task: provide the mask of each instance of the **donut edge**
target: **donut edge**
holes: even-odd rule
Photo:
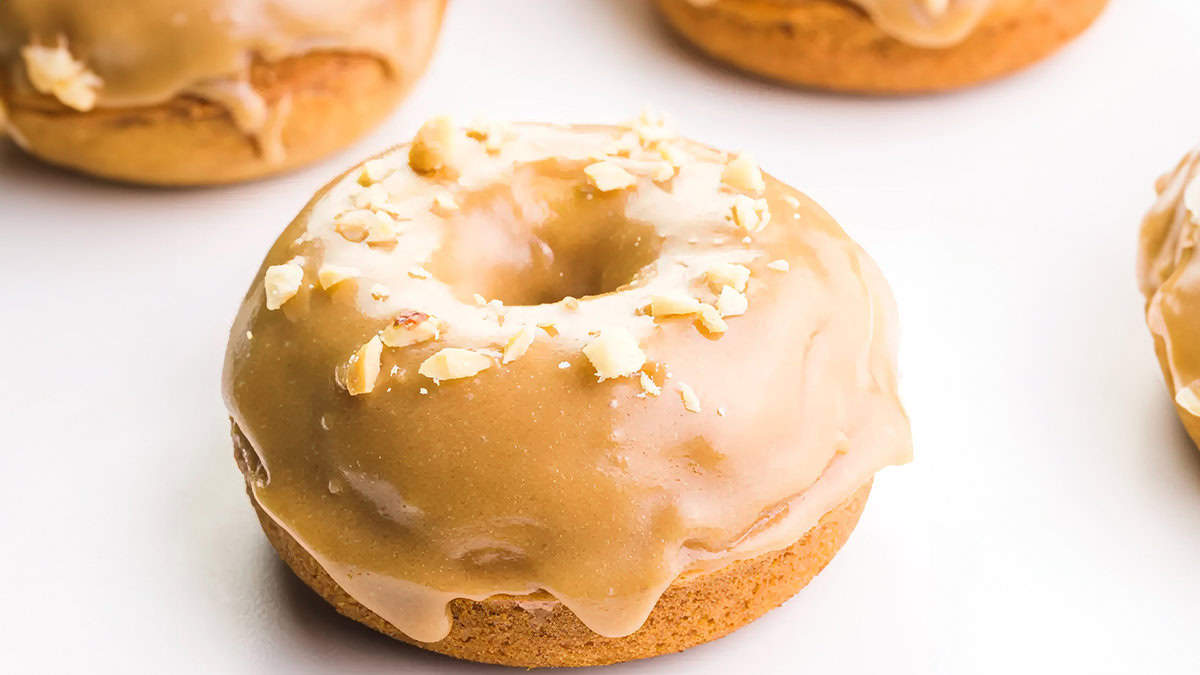
[[[1104,10],[1109,0],[1077,0],[1037,1],[1013,8],[1000,7],[987,16],[966,40],[950,48],[934,49],[912,46],[882,32],[863,11],[841,0],[811,0],[786,8],[764,0],[724,0],[709,7],[698,7],[685,0],[655,0],[661,16],[680,38],[715,59],[754,74],[793,85],[855,93],[882,94],[911,94],[960,88],[1008,75],[1045,58],[1086,30]]]
[[[623,638],[604,638],[592,632],[572,613],[545,593],[527,597],[497,596],[478,602],[460,598],[451,603],[452,629],[447,638],[432,644],[412,640],[351,597],[289,533],[264,512],[254,499],[249,477],[245,488],[265,535],[281,559],[300,580],[344,616],[395,639],[426,650],[469,661],[524,668],[606,665],[678,652],[723,637],[777,607],[801,590],[828,564],[850,536],[866,504],[872,481],[863,484],[841,504],[825,514],[805,536],[789,548],[730,564],[714,572],[679,580],[667,589],[641,629]],[[522,602],[550,602],[553,609],[530,611],[522,607]],[[250,474],[235,439],[235,458],[245,477]]]

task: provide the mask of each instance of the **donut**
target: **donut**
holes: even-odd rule
[[[366,161],[323,187],[279,237],[248,290],[231,330],[222,380],[238,465],[267,538],[295,573],[342,614],[400,640],[463,659],[522,667],[599,665],[678,651],[727,634],[790,598],[832,559],[857,522],[877,470],[910,460],[912,435],[896,392],[894,305],[888,285],[869,257],[813,201],[762,172],[751,155],[719,151],[681,137],[665,117],[648,111],[627,124],[567,126],[430,119],[410,142]]]
[[[0,108],[7,109],[7,133],[23,150],[49,163],[109,179],[159,185],[219,184],[256,178],[298,167],[344,146],[384,119],[425,68],[439,32],[445,0],[345,0],[335,3],[315,3],[304,0],[125,0],[118,2],[83,0],[6,0],[0,4]]]
[[[1145,218],[1141,227],[1138,266],[1140,287],[1146,300],[1146,316],[1162,371],[1184,426],[1195,443],[1200,446],[1200,256],[1196,255],[1200,237],[1200,147],[1185,156],[1173,171],[1161,177],[1156,184],[1158,199]]]
[[[751,73],[787,83],[832,90],[884,94],[924,92],[958,88],[1005,75],[1044,58],[1087,28],[1103,10],[1108,0],[656,0],[662,16],[681,37],[710,56]]]

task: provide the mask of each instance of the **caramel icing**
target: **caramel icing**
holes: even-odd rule
[[[222,384],[240,454],[256,503],[303,545],[349,594],[415,640],[437,642],[450,631],[449,601],[503,594],[562,602],[596,633],[616,638],[637,631],[665,589],[677,579],[789,546],[883,467],[908,461],[912,449],[908,421],[896,396],[894,307],[889,288],[873,263],[813,201],[759,171],[754,163],[673,136],[657,125],[565,127],[540,125],[458,127],[431,122],[412,146],[396,148],[340,177],[319,193],[275,242],[245,299],[231,332]],[[740,226],[734,211],[747,200],[758,220]],[[714,308],[721,296],[745,298],[726,314]],[[441,369],[465,353],[463,371]]]
[[[271,107],[247,82],[249,68],[255,57],[270,61],[314,51],[340,51],[370,54],[382,60],[396,78],[411,79],[424,67],[437,33],[415,33],[410,27],[436,25],[445,0],[163,0],[5,0],[0,3],[0,67],[8,71],[1,76],[28,94],[38,82],[28,49],[60,47],[95,79],[95,101],[64,96],[47,86],[36,86],[36,91],[53,94],[66,104],[79,109],[156,105],[184,93],[227,106],[238,126],[251,135],[266,136],[286,111]]]
[[[883,31],[900,40],[916,46],[935,48],[949,47],[961,42],[977,27],[979,23],[995,6],[1013,0],[844,0],[861,8]],[[689,0],[693,4],[699,6],[709,6],[717,4],[722,0]],[[774,0],[778,2],[795,4],[798,0]]]
[[[1188,154],[1173,171],[1158,180],[1158,200],[1146,217],[1141,230],[1138,268],[1141,289],[1147,300],[1147,320],[1160,354],[1165,375],[1182,413],[1192,418],[1189,428],[1200,428],[1200,257],[1195,255],[1200,238],[1200,148]]]

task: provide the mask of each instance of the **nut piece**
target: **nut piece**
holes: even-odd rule
[[[409,166],[418,173],[430,173],[452,167],[458,144],[459,132],[452,119],[447,116],[437,116],[424,123],[415,136],[409,151]]]
[[[744,154],[739,154],[730,161],[723,170],[721,178],[722,182],[736,190],[746,191],[755,194],[760,194],[765,188],[765,183],[758,165],[752,157]]]
[[[651,146],[657,143],[674,138],[676,134],[668,116],[660,112],[645,107],[630,126],[643,146]]]
[[[601,330],[600,335],[583,348],[583,352],[595,369],[600,382],[607,379],[632,375],[640,370],[645,362],[645,356],[636,340],[627,330],[610,328]]]
[[[318,282],[323,290],[328,290],[332,287],[344,281],[358,276],[360,271],[355,268],[330,264],[323,264],[318,271]]]
[[[701,304],[701,309],[699,316],[701,325],[709,332],[716,334],[724,333],[727,329],[727,323],[723,320],[719,311],[711,305],[707,304]]]
[[[359,184],[365,186],[369,186],[382,181],[393,172],[393,169],[389,168],[383,159],[372,159],[364,163],[358,179]]]
[[[482,371],[491,367],[492,361],[488,356],[468,349],[456,348],[444,348],[421,363],[418,373],[432,379],[436,382],[473,376]]]
[[[695,413],[702,412],[700,401],[696,393],[688,384],[680,382],[678,385],[684,407],[689,411]]]
[[[276,310],[297,294],[303,279],[303,268],[293,260],[283,264],[268,267],[264,275],[264,286],[266,294],[266,306],[268,310]]]
[[[347,240],[356,243],[365,242],[369,245],[389,245],[397,243],[397,230],[395,222],[390,216],[365,209],[357,209],[340,214],[335,220],[335,231]]]
[[[1195,383],[1188,387],[1183,387],[1178,390],[1175,397],[1175,401],[1179,407],[1183,409],[1193,416],[1200,417],[1200,395],[1196,394]]]
[[[532,328],[528,326],[522,326],[515,334],[511,336],[507,343],[502,356],[502,364],[508,364],[523,356],[534,341],[537,332]]]
[[[722,317],[737,316],[743,315],[746,311],[748,307],[748,301],[745,295],[729,286],[724,286],[721,291],[716,306]]]
[[[425,268],[421,266],[413,266],[408,271],[408,276],[418,279],[427,279],[432,278],[432,274]]]
[[[719,293],[723,287],[728,286],[739,292],[744,292],[751,272],[747,267],[738,264],[720,263],[705,271],[705,279],[713,291]]]
[[[615,163],[607,160],[603,160],[590,165],[584,169],[590,183],[602,192],[606,192],[625,189],[634,185],[636,181],[635,177],[623,168]]]
[[[438,338],[440,333],[440,322],[434,317],[419,311],[409,311],[398,314],[388,326],[384,328],[380,335],[384,344],[393,348],[400,348]]]
[[[640,376],[640,384],[645,395],[656,397],[660,395],[661,389],[647,373],[642,372]]]
[[[790,269],[790,265],[788,261],[783,259],[779,259],[768,263],[766,267],[771,270],[779,272],[788,272]]]
[[[733,221],[739,227],[750,233],[761,231],[770,222],[770,214],[767,202],[763,199],[755,199],[739,194],[734,199],[731,211]]]
[[[359,348],[349,361],[346,376],[346,389],[353,396],[373,392],[381,367],[382,344],[379,336],[375,336]]]
[[[459,206],[457,202],[451,194],[444,192],[440,192],[434,196],[432,208],[434,214],[444,216],[458,210]]]
[[[701,303],[694,298],[683,295],[656,295],[651,299],[650,314],[655,317],[681,316],[695,314],[701,312]]]
[[[103,84],[101,79],[81,62],[72,57],[64,41],[60,40],[58,46],[50,47],[38,45],[29,45],[22,48],[21,53],[30,82],[39,93],[52,95],[65,105],[78,111],[89,111],[95,106],[98,90]]]

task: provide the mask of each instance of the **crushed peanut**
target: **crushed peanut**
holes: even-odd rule
[[[372,298],[378,301],[384,301],[390,297],[391,293],[390,289],[382,284],[376,283],[371,288],[369,292]]]
[[[669,118],[663,113],[646,108],[639,115],[630,125],[642,145],[649,146],[675,137],[675,132]]]
[[[345,281],[356,277],[360,274],[356,268],[329,264],[323,264],[318,271],[318,282],[323,290],[328,290],[334,286]]]
[[[750,233],[761,231],[769,223],[770,214],[767,202],[763,199],[754,199],[740,194],[735,197],[731,210],[732,219],[737,226]]]
[[[438,319],[425,313],[417,311],[407,311],[396,316],[391,323],[382,330],[380,334],[383,342],[386,346],[393,348],[400,348],[439,338],[440,332],[440,323]]]
[[[394,171],[387,164],[383,159],[372,159],[364,163],[358,179],[359,184],[365,186],[369,186],[382,181]]]
[[[726,164],[721,177],[723,183],[737,190],[749,192],[753,194],[760,194],[765,188],[765,183],[758,165],[752,157],[744,154],[739,154]]]
[[[466,129],[466,136],[482,143],[486,152],[490,154],[496,154],[501,151],[507,135],[507,127],[501,123],[485,120],[475,120]]]
[[[748,301],[745,295],[729,286],[724,286],[721,291],[716,304],[717,309],[722,317],[737,316],[743,315],[746,311],[748,307]]]
[[[739,292],[745,291],[751,272],[747,267],[739,264],[720,263],[705,271],[705,279],[713,291],[719,293],[723,287],[728,286]]]
[[[295,260],[285,263],[268,267],[264,274],[264,286],[266,297],[266,306],[268,310],[276,310],[297,294],[303,279],[303,268]]]
[[[365,209],[356,209],[344,213],[335,218],[334,230],[348,241],[356,243],[365,242],[369,245],[389,245],[394,244],[398,241],[396,221],[388,215]]]
[[[788,261],[783,259],[779,259],[769,262],[766,266],[769,270],[780,272],[788,272],[790,269],[790,265]]]
[[[659,396],[661,393],[661,388],[657,385],[649,374],[642,372],[640,376],[640,385],[645,395],[655,397]]]
[[[585,346],[583,352],[595,369],[600,382],[607,379],[632,375],[640,370],[645,362],[645,356],[633,335],[623,329],[611,328],[601,330],[600,335]]]
[[[437,116],[424,123],[415,136],[409,151],[409,163],[411,168],[418,173],[430,173],[453,167],[460,133],[452,119],[447,116]]]
[[[432,274],[428,270],[421,266],[413,266],[408,271],[408,276],[418,279],[427,279],[432,278]]]
[[[727,323],[723,320],[719,311],[711,305],[702,303],[699,318],[701,324],[709,333],[718,334],[724,333],[727,329]]]
[[[1179,388],[1175,397],[1175,401],[1179,407],[1183,409],[1193,416],[1200,417],[1200,395],[1197,394],[1194,383],[1193,386]]]
[[[503,352],[502,360],[502,364],[508,364],[523,356],[527,351],[533,342],[536,336],[535,330],[528,326],[522,326],[510,338],[507,343]]]
[[[636,182],[636,178],[630,173],[612,161],[604,160],[590,165],[584,169],[590,183],[602,192],[606,192],[625,189],[633,186]]]
[[[657,295],[652,298],[649,309],[652,316],[657,317],[680,316],[696,314],[701,311],[701,304],[699,300],[685,295]]]
[[[54,47],[38,45],[30,45],[23,47],[21,51],[29,81],[38,92],[53,96],[66,106],[81,111],[89,111],[95,106],[98,90],[103,84],[102,80],[81,62],[72,57],[64,41],[60,39],[59,44]]]
[[[488,356],[472,350],[459,348],[444,348],[422,362],[419,368],[419,373],[437,382],[474,376],[480,372],[491,367],[492,361]]]
[[[443,216],[458,210],[459,206],[457,202],[451,194],[444,192],[440,192],[434,196],[432,209],[435,214]]]
[[[353,396],[369,393],[374,390],[381,366],[382,342],[377,334],[358,349],[349,361],[346,376],[346,389]]]
[[[691,412],[698,413],[702,410],[699,398],[691,386],[681,382],[677,384],[681,397],[685,409]]]

